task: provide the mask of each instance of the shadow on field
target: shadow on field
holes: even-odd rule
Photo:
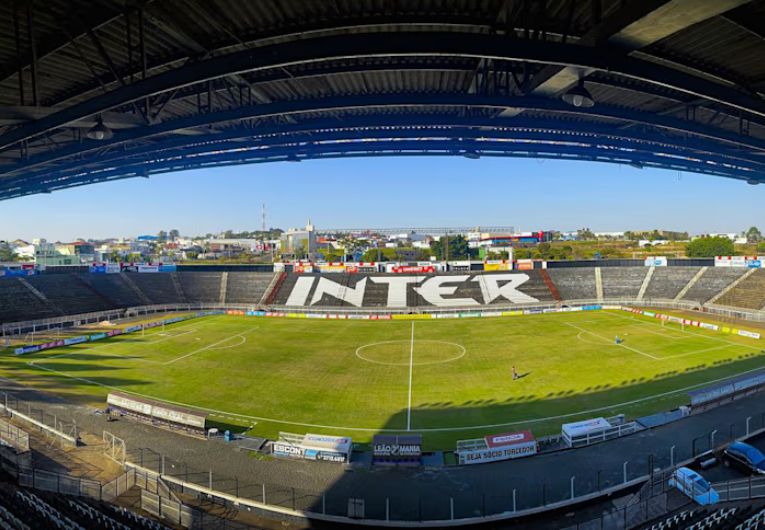
[[[435,463],[443,461],[437,449],[449,451],[455,447],[455,440],[477,438],[487,435],[529,429],[538,437],[547,433],[536,430],[542,426],[560,431],[560,424],[581,419],[624,413],[630,419],[671,408],[689,400],[685,391],[669,397],[675,402],[649,398],[678,388],[708,386],[712,381],[764,367],[762,352],[739,360],[725,359],[689,368],[681,372],[671,371],[654,377],[625,380],[618,386],[597,385],[576,393],[572,391],[494,399],[424,403],[411,411],[412,431],[406,431],[407,411],[402,410],[391,416],[383,428],[387,434],[422,434],[423,450],[436,454],[422,467],[411,469],[359,466],[348,470],[322,492],[283,491],[284,502],[309,511],[347,516],[355,501],[348,499],[363,499],[364,516],[369,518],[414,521],[451,518],[464,518],[511,511],[513,493],[516,489],[516,506],[518,510],[569,499],[571,492],[571,476],[575,476],[576,494],[591,493],[624,482],[624,461],[628,461],[627,478],[642,476],[653,466],[669,466],[671,445],[677,462],[708,449],[710,431],[714,429],[719,442],[743,435],[746,427],[740,418],[729,418],[718,409],[716,418],[700,416],[661,428],[661,434],[654,430],[577,451],[577,458],[572,460],[570,452],[557,452],[533,458],[461,467],[440,467]],[[751,410],[753,429],[765,426],[765,407]],[[490,528],[526,528],[521,523],[494,523]],[[522,419],[564,415],[541,422],[527,421]],[[605,404],[626,403],[648,397],[630,405],[601,407]],[[599,411],[582,414],[577,412],[600,407]],[[311,463],[306,465],[317,468],[331,464]],[[310,527],[330,528],[315,521]],[[508,389],[515,383],[508,378]],[[486,427],[462,428],[482,424]]]

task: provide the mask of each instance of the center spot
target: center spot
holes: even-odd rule
[[[360,346],[355,353],[358,358],[365,361],[379,364],[397,366],[409,366],[412,344],[409,339],[402,339],[372,343]],[[413,366],[436,364],[454,361],[466,355],[466,350],[462,345],[447,341],[416,339],[414,343],[413,356]]]

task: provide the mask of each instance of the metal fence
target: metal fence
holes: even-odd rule
[[[489,491],[472,490],[450,496],[410,492],[376,491],[371,481],[368,491],[350,491],[340,483],[321,491],[261,482],[247,478],[226,476],[163,455],[150,449],[127,450],[127,463],[159,474],[171,489],[180,493],[191,494],[226,505],[247,504],[255,508],[272,509],[278,513],[302,513],[309,517],[349,517],[349,505],[361,517],[379,522],[421,522],[427,525],[462,520],[466,522],[521,516],[543,509],[552,509],[587,500],[645,483],[650,485],[633,506],[624,508],[612,516],[613,520],[632,522],[640,518],[656,518],[664,505],[658,496],[666,494],[667,476],[661,476],[660,470],[670,470],[714,448],[718,448],[731,441],[765,429],[765,412],[738,421],[721,423],[694,438],[663,448],[651,454],[570,476],[529,477],[524,487],[493,488]],[[765,493],[765,482],[754,484],[754,491]],[[731,492],[738,492],[742,486],[731,485]]]
[[[17,418],[31,425],[42,433],[53,443],[58,443],[68,446],[76,446],[78,442],[78,428],[75,420],[66,420],[35,406],[30,402],[21,400],[12,393],[0,392],[0,410],[8,416]]]
[[[0,419],[0,440],[14,448],[20,452],[30,451],[29,436],[26,432],[7,421]]]

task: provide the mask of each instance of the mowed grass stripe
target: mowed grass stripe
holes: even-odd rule
[[[665,331],[655,319],[638,320],[602,311],[485,319],[417,320],[412,357],[412,408],[408,407],[409,362],[400,366],[369,363],[354,355],[361,345],[393,341],[410,344],[412,323],[405,321],[316,321],[305,319],[258,319],[222,315],[193,321],[197,332],[176,335],[156,344],[158,331],[115,338],[76,353],[67,347],[45,356],[3,356],[0,371],[79,398],[83,396],[101,405],[110,387],[215,411],[216,415],[240,418],[244,427],[256,420],[255,433],[272,437],[282,430],[314,429],[337,433],[344,429],[405,431],[409,414],[412,431],[427,430],[433,442],[446,447],[457,438],[482,433],[469,430],[484,425],[522,425],[526,422],[541,434],[560,428],[557,419],[575,417],[585,411],[610,411],[615,405],[628,403],[621,412],[636,415],[671,407],[686,400],[677,390],[764,366],[763,358],[746,356],[761,349],[760,341],[732,336],[720,342],[719,334],[704,330],[687,337],[663,336]],[[466,355],[447,362],[418,365],[418,353],[430,362],[453,355],[453,348],[439,345],[438,340],[464,346]],[[662,360],[635,354],[604,338],[627,335],[627,343]],[[580,340],[578,327],[602,336],[602,344]],[[385,360],[384,345],[374,348],[375,359]],[[515,382],[510,378],[513,364],[523,377]],[[247,341],[239,345],[236,337],[247,333]],[[391,358],[398,361],[402,352],[391,350]],[[168,326],[164,333],[171,333],[184,327]],[[26,361],[38,362],[41,366],[27,366]],[[180,358],[184,358],[167,365],[157,364]]]

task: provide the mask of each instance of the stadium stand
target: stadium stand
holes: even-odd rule
[[[650,282],[644,294],[643,299],[664,299],[673,300],[688,283],[699,271],[700,267],[656,267]]]
[[[308,293],[306,305],[311,303],[317,283],[316,278],[326,278],[341,285],[341,293],[346,289],[355,289],[362,280],[367,278],[362,307],[386,307],[388,303],[388,285],[374,282],[372,278],[386,276],[378,274],[328,275],[312,274],[288,274],[274,298],[274,305],[286,305],[294,287],[299,277],[313,278],[314,282]],[[539,270],[512,273],[518,275],[525,274],[529,279],[517,287],[519,291],[542,302],[556,301]],[[390,299],[391,305],[398,307],[427,307],[432,305],[415,291],[415,287],[421,286],[431,278],[438,276],[450,276],[446,273],[434,274],[408,275],[418,279],[415,283],[411,284],[407,290],[406,300]],[[468,281],[455,280],[455,293],[448,295],[444,295],[444,299],[457,298],[468,298],[482,303],[483,299],[481,285],[473,280],[476,275],[470,275]],[[350,308],[355,306],[336,297],[325,294],[316,302],[315,307],[343,307]],[[508,300],[500,297],[490,303],[496,305],[508,305]],[[465,276],[464,272],[452,276]],[[481,273],[486,277],[494,273]]]
[[[218,303],[285,306],[299,277],[308,277],[314,280],[306,299],[306,305],[310,305],[318,278],[325,278],[341,286],[341,296],[356,288],[359,281],[367,278],[362,308],[384,308],[389,304],[388,284],[372,281],[378,274],[306,274],[228,271],[224,283],[222,271],[182,271],[174,273],[143,274],[139,273],[105,274],[76,273],[46,274],[24,278],[8,278],[0,280],[0,322],[17,322],[58,316],[156,304],[197,303]],[[528,275],[528,279],[518,287],[519,291],[542,302],[593,300],[598,298],[595,272],[600,269],[604,300],[637,299],[642,291],[644,300],[676,299],[751,309],[765,309],[765,271],[755,271],[739,268],[673,266],[655,268],[649,279],[649,267],[573,267],[511,272]],[[418,275],[418,281],[408,287],[405,300],[391,300],[392,305],[399,308],[426,307],[430,305],[414,288],[435,276],[453,275],[449,273]],[[443,298],[469,298],[483,303],[483,292],[473,273],[468,281],[455,282],[456,291]],[[353,304],[326,293],[315,306],[355,308]],[[501,296],[492,301],[491,305],[506,305],[510,302]],[[503,273],[480,273],[485,277]]]
[[[721,530],[725,529],[746,530],[762,529],[765,525],[765,509],[756,510],[750,505],[745,506],[727,507],[720,508],[684,510],[666,517],[643,528],[647,530]]]
[[[20,489],[13,490],[9,485],[0,489],[0,527],[6,529],[28,530],[32,529],[55,528],[78,530],[128,530],[132,529],[165,530],[167,527],[157,522],[119,507],[93,501],[87,501],[81,498],[74,498],[58,494],[47,494]]]
[[[18,278],[3,279],[0,285],[0,322],[8,322],[37,319],[51,317],[59,314],[33,294]]]
[[[547,271],[550,277],[557,288],[563,300],[587,300],[595,299],[597,295],[595,281],[594,269],[590,268],[554,268]]]
[[[130,307],[144,305],[144,301],[139,296],[133,288],[126,282],[125,275],[121,274],[81,274],[81,279],[112,302],[113,307]]]
[[[716,304],[749,309],[765,309],[765,270],[761,269],[756,269],[747,277],[741,281],[715,301]]]
[[[538,299],[543,302],[549,302],[556,301],[543,278],[540,270],[533,270],[531,271],[524,271],[521,273],[529,275],[529,280],[520,286],[519,290],[528,295]],[[495,303],[503,304],[507,304],[507,300],[496,300]],[[481,300],[481,296],[477,296],[476,299]]]
[[[273,278],[273,273],[241,272],[228,272],[227,276],[226,291],[225,299],[227,303],[256,304],[260,301]]]
[[[177,295],[180,302],[184,303],[189,301],[186,296],[185,292],[182,286],[177,273],[174,272],[169,274],[169,277],[175,290]]]
[[[218,300],[220,295],[221,272],[178,272],[173,274],[178,280],[187,302],[214,302]]]
[[[165,273],[146,274],[134,273],[124,273],[130,275],[129,278],[146,296],[153,304],[166,304],[181,303],[179,295],[170,275]]]
[[[80,281],[76,274],[55,274],[47,275],[43,274],[26,278],[29,283],[44,294],[52,303],[61,308],[66,308],[65,313],[86,313],[107,310],[113,307],[101,296],[96,295],[93,291]]]
[[[637,299],[638,294],[649,269],[648,267],[602,267],[601,273],[603,284],[603,295],[604,299]]]
[[[290,294],[297,281],[299,275],[284,273],[280,273],[279,280],[270,294],[267,303],[277,305],[285,305]]]
[[[697,281],[685,294],[681,300],[692,301],[702,304],[709,300],[746,272],[748,270],[743,268],[709,267],[704,272]]]

